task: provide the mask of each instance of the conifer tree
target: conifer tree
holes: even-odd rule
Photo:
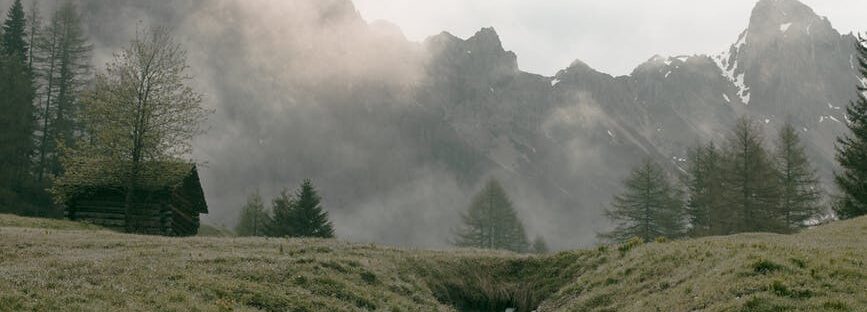
[[[316,190],[310,179],[305,179],[302,184],[296,192],[291,211],[291,236],[298,237],[334,238],[334,231],[332,223],[328,219],[328,214],[321,204],[321,197]]]
[[[867,92],[867,88],[858,85],[858,98],[847,107],[847,118],[850,135],[838,139],[836,158],[841,167],[841,171],[835,174],[835,181],[840,193],[836,201],[834,209],[839,219],[848,219],[867,215],[867,96],[863,93]],[[867,78],[867,48],[863,45],[867,40],[861,37],[856,45],[858,53],[858,67],[862,77]]]
[[[284,189],[277,197],[272,200],[272,207],[273,217],[267,229],[268,236],[277,237],[291,237],[293,234],[293,221],[294,215],[293,211],[294,205],[294,199],[288,190]]]
[[[726,214],[730,211],[721,204],[722,200],[722,173],[720,165],[722,157],[718,148],[712,142],[704,146],[697,146],[689,152],[689,162],[687,188],[689,195],[686,207],[686,211],[690,225],[689,234],[693,236],[706,236],[723,234],[730,225],[731,217]]]
[[[22,187],[29,178],[30,157],[32,149],[32,134],[34,126],[33,122],[32,103],[34,93],[30,76],[25,64],[13,56],[0,56],[0,198],[0,206],[5,202],[10,205],[15,205],[17,200],[11,198],[22,191]]]
[[[529,246],[523,225],[519,219],[511,201],[498,181],[491,179],[486,185],[473,199],[471,205],[466,213],[462,215],[464,225],[456,234],[455,245],[461,247],[471,247],[475,248],[507,250],[515,252],[526,252]]]
[[[684,205],[680,193],[672,185],[661,168],[651,160],[647,159],[624,181],[625,190],[622,194],[615,196],[612,205],[612,209],[606,211],[606,215],[616,224],[616,229],[600,236],[603,238],[614,241],[624,241],[634,237],[637,237],[645,241],[650,241],[659,237],[674,238],[682,235],[684,231]]]
[[[294,195],[285,190],[273,201],[273,209],[274,215],[270,231],[270,235],[278,237],[299,237],[334,238],[334,231],[332,223],[328,219],[328,213],[321,205],[321,198],[310,180],[305,179]]]
[[[270,217],[265,210],[263,202],[260,193],[257,191],[248,196],[247,202],[242,208],[238,224],[236,225],[235,232],[238,236],[264,236],[268,233],[267,228],[272,222]]]
[[[61,169],[58,142],[70,148],[76,142],[75,133],[81,128],[76,116],[79,111],[79,100],[82,89],[87,84],[91,69],[90,62],[91,47],[81,25],[81,17],[77,7],[70,1],[64,1],[54,13],[46,28],[41,30],[37,25],[31,25],[31,31],[38,37],[34,39],[33,68],[38,79],[40,106],[40,127],[38,144],[37,175],[38,180],[42,181],[45,175],[58,175]],[[37,14],[34,8],[33,19],[37,19]]]
[[[821,187],[817,175],[805,153],[805,149],[801,142],[799,137],[793,126],[787,121],[780,130],[780,136],[777,143],[776,158],[779,175],[780,191],[780,211],[783,222],[793,231],[805,227],[807,221],[818,215],[821,211],[820,203],[822,199]]]
[[[26,30],[27,24],[25,12],[21,0],[15,0],[7,15],[7,17],[2,27],[3,31],[2,38],[0,45],[2,45],[2,51],[4,55],[11,56],[16,60],[23,62],[27,61],[28,49],[26,34]]]
[[[777,232],[784,231],[786,227],[780,219],[779,205],[780,193],[778,174],[772,161],[771,157],[763,145],[763,138],[759,126],[749,119],[744,117],[739,119],[729,138],[728,144],[725,149],[724,174],[724,206],[731,210],[731,217],[734,221],[727,234],[746,232]]]

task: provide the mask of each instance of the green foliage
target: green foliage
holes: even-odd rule
[[[748,118],[740,118],[730,134],[726,144],[721,150],[711,143],[693,148],[689,153],[690,161],[688,171],[687,186],[689,197],[687,204],[687,214],[690,225],[689,235],[698,236],[724,235],[746,232],[792,232],[805,227],[807,222],[820,215],[823,196],[816,172],[811,165],[798,135],[789,122],[781,128],[774,155],[765,149],[760,126]]]
[[[328,213],[321,205],[321,198],[310,180],[306,178],[293,196],[284,190],[273,202],[273,208],[274,216],[270,227],[269,234],[273,236],[282,237],[299,237],[334,238],[334,231],[332,223],[328,219]]]
[[[47,198],[40,185],[33,180],[30,174],[30,159],[33,149],[33,136],[34,124],[32,103],[34,96],[34,90],[31,75],[25,64],[11,56],[0,55],[0,212],[15,213],[36,216],[57,216],[52,212],[41,207],[48,201],[42,199]]]
[[[792,231],[804,228],[807,221],[817,216],[822,210],[820,203],[822,199],[822,192],[817,173],[810,163],[799,137],[793,126],[787,122],[780,130],[780,135],[777,145],[776,156],[777,170],[779,174],[779,184],[781,189],[780,198],[780,211],[783,222]]]
[[[32,149],[32,133],[34,128],[32,102],[34,95],[30,73],[24,64],[7,56],[0,56],[0,100],[0,141],[0,188],[14,189],[21,185],[28,176],[29,159]]]
[[[606,211],[606,215],[618,226],[612,231],[600,236],[614,241],[624,241],[633,237],[637,237],[646,242],[651,241],[657,237],[665,237],[672,238],[681,236],[684,231],[684,205],[679,191],[670,183],[663,170],[657,165],[648,159],[639,167],[634,170],[628,179],[624,181],[625,190],[623,194],[615,196],[612,205],[612,209]]]
[[[0,45],[3,55],[10,56],[14,59],[22,63],[26,61],[28,47],[26,37],[26,28],[27,22],[23,6],[20,0],[15,0],[7,15],[7,19],[4,22],[2,28],[2,37],[0,37]]]
[[[519,219],[511,201],[498,181],[491,179],[485,186],[474,198],[467,212],[462,215],[463,227],[458,231],[455,246],[487,249],[497,249],[518,252],[526,252],[529,246],[523,225]]]
[[[265,236],[267,233],[267,228],[272,222],[270,217],[265,210],[264,204],[260,194],[256,191],[248,196],[246,204],[242,207],[239,221],[235,228],[235,233],[239,236]]]
[[[724,205],[729,213],[725,218],[732,221],[726,234],[746,232],[778,232],[786,230],[786,225],[781,221],[779,208],[780,198],[779,176],[771,157],[763,145],[762,129],[753,121],[745,117],[739,119],[734,129],[730,134],[728,144],[724,150],[726,158],[723,165],[723,183]]]
[[[690,150],[689,155],[688,179],[686,183],[689,196],[686,207],[687,217],[690,224],[689,235],[694,236],[722,235],[726,230],[726,219],[726,211],[723,205],[722,182],[722,172],[721,163],[723,158],[719,149],[712,142],[703,146],[698,146]]]
[[[847,108],[848,126],[851,133],[847,136],[838,139],[836,158],[842,168],[835,176],[835,181],[840,193],[834,207],[838,217],[842,219],[849,219],[867,214],[867,98],[864,94],[867,88],[858,86],[858,99],[850,104]],[[866,39],[860,38],[856,46],[858,53],[858,68],[863,78],[867,76],[867,48],[863,44]]]

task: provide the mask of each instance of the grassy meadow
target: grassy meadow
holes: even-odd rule
[[[867,311],[867,218],[834,223],[793,235],[752,234],[644,244],[631,243],[538,256],[474,250],[434,251],[403,249],[328,240],[310,240],[216,237],[173,238],[120,234],[73,222],[32,219],[0,214],[0,311],[423,311],[502,311],[511,307],[523,311],[765,311]]]

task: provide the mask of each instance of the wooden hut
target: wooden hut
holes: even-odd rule
[[[106,179],[99,183],[93,183],[68,187],[71,191],[65,196],[65,213],[68,219],[96,224],[112,229],[143,234],[175,236],[191,236],[197,234],[200,223],[199,216],[208,212],[202,187],[195,165],[174,163],[169,166],[175,169],[155,172],[177,172],[173,174],[166,174],[145,182],[133,196],[133,202],[127,218],[125,188],[113,183],[106,183]],[[162,164],[156,167],[163,168],[168,166]],[[131,223],[127,227],[127,219]]]

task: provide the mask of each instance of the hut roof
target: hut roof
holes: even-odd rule
[[[200,213],[208,213],[207,206],[197,170],[197,166],[193,163],[182,161],[154,161],[145,163],[141,167],[137,183],[137,190],[145,192],[175,192],[182,191],[188,199],[192,201],[196,211]],[[102,191],[124,191],[126,182],[121,178],[125,176],[123,168],[107,165],[109,163],[96,160],[86,160],[75,165],[76,170],[70,170],[60,179],[56,181],[54,191],[59,201],[63,202],[82,195],[96,193]]]

